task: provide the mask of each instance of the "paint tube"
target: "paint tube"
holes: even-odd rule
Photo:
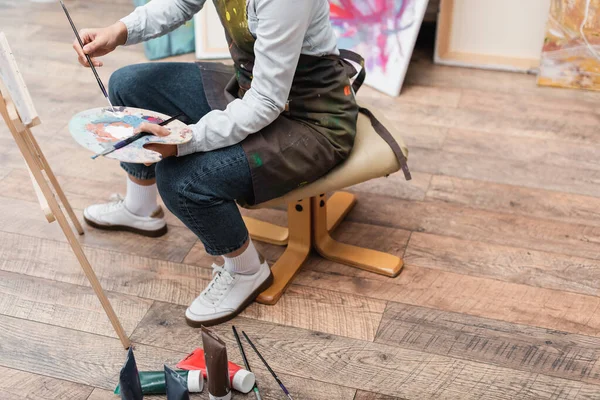
[[[132,348],[131,346],[128,351],[128,352],[126,361],[120,372],[119,385],[121,389],[120,394],[122,400],[143,400],[143,395],[139,375]]]
[[[165,382],[166,388],[167,400],[190,400],[188,386],[188,382],[182,377],[177,373],[171,369],[166,365],[164,365],[164,372]]]
[[[217,335],[202,325],[202,340],[205,353],[205,359],[207,374],[207,383],[210,400],[230,400],[232,395],[228,370],[228,363],[226,345]]]
[[[242,393],[249,393],[255,385],[255,374],[246,370],[229,360],[228,364],[228,368],[230,384],[233,389]],[[203,348],[197,348],[184,359],[177,364],[176,367],[183,370],[200,370],[206,379],[206,371],[205,354]]]
[[[166,394],[166,382],[165,373],[162,371],[139,371],[139,381],[140,379],[142,393],[145,395],[162,394]],[[186,382],[189,393],[198,393],[202,392],[204,385],[204,380],[200,371],[175,371]],[[115,395],[120,393],[120,385],[114,391]]]

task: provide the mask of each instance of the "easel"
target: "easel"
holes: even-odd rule
[[[0,112],[12,135],[27,165],[37,197],[48,222],[57,221],[60,226],[92,287],[103,307],[121,342],[126,349],[130,347],[130,342],[101,286],[95,273],[67,219],[61,207],[62,205],[79,235],[83,236],[84,232],[68,201],[30,129],[41,123],[38,117],[28,90],[22,77],[4,34],[0,31]]]

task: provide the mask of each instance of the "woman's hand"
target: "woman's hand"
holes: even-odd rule
[[[147,143],[144,147],[149,150],[151,150],[159,153],[162,155],[163,159],[177,155],[177,145],[154,143]],[[146,123],[142,123],[136,132],[147,132],[160,137],[168,136],[170,132],[166,127],[156,124]]]
[[[124,45],[127,39],[127,28],[122,22],[118,22],[108,27],[96,29],[84,29],[79,32],[80,36],[84,45],[83,50],[76,39],[73,43],[73,47],[77,53],[79,63],[86,67],[89,67],[85,54],[90,56],[95,67],[100,67],[104,64],[96,58],[105,55],[115,50],[117,46]]]

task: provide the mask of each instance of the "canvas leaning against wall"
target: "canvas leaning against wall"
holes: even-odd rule
[[[600,0],[552,0],[546,35],[542,53],[538,84],[548,86],[600,90]]]
[[[339,47],[357,52],[364,57],[367,74],[366,84],[392,96],[399,96],[416,40],[427,6],[428,0],[330,0],[331,20],[339,39]]]

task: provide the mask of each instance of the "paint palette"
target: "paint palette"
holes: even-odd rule
[[[97,108],[84,111],[77,114],[70,120],[69,129],[71,134],[77,143],[96,154],[100,153],[112,145],[135,134],[135,130],[144,122],[158,124],[170,118],[170,116],[148,110],[126,107],[114,107],[115,113],[109,108]],[[165,127],[172,132],[169,136],[161,137],[150,135],[144,137],[106,156],[106,157],[129,163],[158,163],[162,158],[161,154],[144,148],[145,144],[150,143],[173,144],[182,144],[190,141],[192,137],[192,131],[188,126],[180,121],[173,121]]]

